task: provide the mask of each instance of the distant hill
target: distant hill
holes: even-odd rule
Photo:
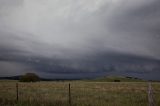
[[[13,76],[9,77],[0,77],[0,80],[21,80],[19,79],[23,76],[21,75],[17,76]],[[61,81],[74,80],[81,80],[79,79],[52,79],[44,78],[40,78],[41,81]]]
[[[12,76],[10,77],[0,77],[0,80],[19,80],[21,76]]]
[[[94,79],[88,80],[89,81],[105,82],[143,82],[146,81],[138,78],[132,77],[125,76],[127,77],[121,76],[104,76],[106,77],[102,77]]]

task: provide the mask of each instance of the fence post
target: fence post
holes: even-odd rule
[[[69,106],[71,106],[71,87],[69,82]]]
[[[151,82],[149,82],[148,85],[148,96],[149,106],[155,106],[155,102],[153,94],[153,90],[151,84]]]
[[[18,87],[18,83],[16,83],[16,98],[17,102],[19,98]]]

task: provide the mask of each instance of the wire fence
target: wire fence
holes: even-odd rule
[[[113,83],[109,83],[79,82],[49,82],[27,83],[17,83],[14,82],[10,83],[0,83],[0,106],[11,106],[17,104],[21,106],[123,106],[155,106],[160,104],[160,95],[159,97],[160,91],[159,86],[156,86],[156,90],[154,92],[154,88],[153,88],[151,83],[148,84],[144,83],[119,83],[121,82]],[[155,96],[159,98],[156,100]]]

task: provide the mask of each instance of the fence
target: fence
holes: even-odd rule
[[[67,87],[69,87],[68,92],[68,99],[69,103],[68,101],[69,105],[70,106],[71,106],[71,86],[69,82],[69,86]],[[19,99],[19,90],[18,83],[16,83],[16,100],[18,103]]]
[[[154,96],[153,93],[153,89],[151,90],[148,89],[152,88],[150,83],[148,87],[146,87],[146,83],[124,83],[120,82],[114,83],[107,83],[85,82],[71,82],[70,84],[67,82],[49,82],[27,83],[20,83],[15,86],[15,82],[9,84],[8,83],[0,84],[0,105],[5,104],[16,104],[14,103],[20,104],[26,106],[23,104],[34,104],[31,106],[83,106],[113,106],[117,105],[118,106],[130,106],[132,103],[132,106],[147,106],[147,105],[151,106],[155,106],[155,100],[152,101],[154,101],[153,105],[149,105],[153,102],[150,102]],[[156,95],[160,94],[159,90]],[[148,96],[148,100],[147,101],[146,96]],[[146,89],[148,91],[148,95],[146,91]]]

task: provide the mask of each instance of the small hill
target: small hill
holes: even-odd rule
[[[128,77],[120,76],[106,76],[104,77],[98,78],[90,80],[90,81],[103,82],[143,82],[146,81],[138,78],[130,77],[126,76]]]
[[[60,78],[62,79],[58,79],[44,78],[40,77],[40,81],[68,81],[81,80],[79,79],[66,79],[64,78],[65,79]],[[0,80],[20,80],[23,75],[18,75],[20,76],[16,76],[4,77],[0,77]]]
[[[0,77],[0,80],[19,80],[21,76],[20,74],[19,76],[15,76],[7,77]]]

